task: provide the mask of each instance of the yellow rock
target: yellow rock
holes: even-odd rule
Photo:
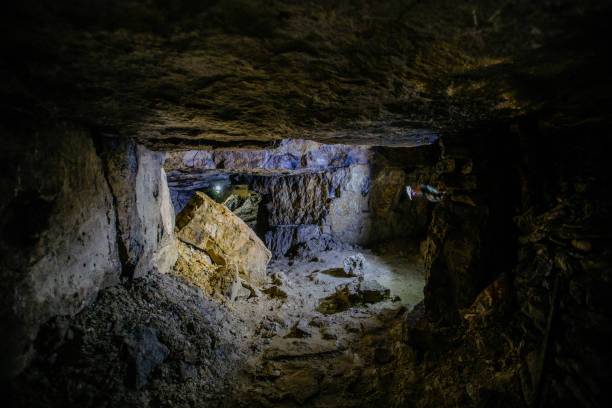
[[[216,202],[203,193],[196,192],[184,209],[177,215],[176,224],[176,235],[180,240],[206,252],[216,265],[234,267],[240,276],[255,284],[262,284],[265,278],[267,265],[272,255],[265,245],[245,223],[225,206]]]
[[[235,268],[223,266],[214,265],[209,257],[202,251],[179,241],[178,244],[178,259],[174,267],[174,273],[186,279],[206,293],[213,295],[218,294],[224,296],[236,280],[237,276]]]

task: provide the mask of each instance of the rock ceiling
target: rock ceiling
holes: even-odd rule
[[[64,120],[77,121],[104,134],[136,138],[156,148],[208,144],[220,146],[265,145],[282,138],[305,138],[321,142],[390,145],[407,145],[440,132],[448,132],[478,123],[525,114],[535,110],[564,111],[563,120],[570,120],[574,111],[590,109],[593,117],[607,114],[602,107],[609,101],[610,84],[594,80],[609,70],[609,64],[599,59],[606,46],[598,31],[604,32],[609,7],[599,1],[467,0],[324,1],[248,0],[206,1],[120,0],[68,1],[24,0],[4,14],[1,29],[3,60],[0,64],[3,122],[24,123]]]

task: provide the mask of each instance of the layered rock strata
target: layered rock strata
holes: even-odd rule
[[[423,200],[409,200],[404,191],[405,184],[429,183],[434,175],[434,164],[437,159],[437,145],[404,149],[392,154],[384,149],[372,148],[370,161],[366,164],[356,164],[327,171],[277,177],[245,177],[251,188],[263,195],[266,201],[266,222],[269,228],[265,236],[268,245],[276,256],[288,254],[291,249],[298,250],[313,246],[314,252],[344,245],[365,245],[401,237],[423,237],[429,222],[432,205]]]
[[[364,164],[368,162],[370,154],[368,148],[364,146],[353,146],[341,144],[324,144],[302,139],[285,139],[279,141],[277,145],[266,148],[212,148],[197,150],[179,150],[168,153],[164,166],[169,176],[170,187],[180,187],[185,181],[189,182],[203,173],[214,173],[220,170],[230,173],[249,173],[275,175],[290,174],[343,167],[353,164]],[[189,174],[190,178],[184,177]]]
[[[432,207],[424,200],[410,201],[403,191],[406,184],[431,183],[439,148],[435,145],[406,148],[361,147],[342,145],[327,145],[300,140],[286,140],[272,150],[240,149],[233,152],[225,150],[181,151],[169,154],[165,167],[169,173],[170,183],[176,208],[180,208],[193,192],[204,189],[214,196],[214,186],[229,192],[235,188],[228,183],[245,183],[262,197],[255,229],[275,256],[294,254],[308,256],[322,250],[338,248],[345,244],[368,244],[400,237],[424,237]]]

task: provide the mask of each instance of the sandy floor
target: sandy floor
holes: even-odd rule
[[[346,368],[359,363],[345,356],[351,345],[361,340],[363,333],[384,324],[384,315],[395,314],[399,310],[410,309],[423,298],[424,276],[423,267],[416,256],[377,254],[367,250],[360,250],[365,258],[364,281],[373,279],[390,290],[390,296],[388,300],[370,304],[360,304],[341,312],[327,315],[316,310],[320,300],[335,293],[337,288],[359,279],[336,277],[325,274],[325,270],[342,267],[343,258],[354,255],[357,251],[330,251],[319,254],[317,261],[293,261],[286,259],[272,261],[268,268],[270,282],[264,288],[274,285],[286,293],[287,298],[275,298],[264,294],[228,304],[245,325],[238,330],[252,342],[254,337],[260,337],[262,341],[254,341],[253,353],[243,377],[236,401],[248,404],[257,393],[266,401],[279,400],[283,380],[305,370],[320,370],[321,361],[336,360],[335,366],[346,358]],[[300,383],[293,380],[289,382],[298,386],[293,392],[301,395]],[[243,400],[248,394],[248,402]],[[325,375],[331,375],[327,369]]]
[[[370,304],[358,304],[345,311],[329,315],[322,314],[316,310],[321,299],[333,295],[338,288],[359,278],[334,277],[324,272],[330,269],[342,267],[342,261],[347,257],[353,255],[358,251],[329,251],[319,254],[316,261],[295,261],[285,258],[271,261],[268,268],[269,283],[263,287],[277,286],[286,294],[287,298],[276,298],[265,294],[245,300],[240,300],[230,303],[233,311],[255,329],[255,335],[264,333],[263,338],[279,340],[287,336],[296,325],[305,332],[304,338],[315,336],[322,327],[328,328],[335,326],[342,331],[343,323],[375,314],[386,308],[394,309],[404,307],[409,310],[423,299],[423,288],[425,283],[423,267],[418,257],[394,254],[375,254],[368,250],[360,250],[365,257],[364,280],[374,280],[390,290],[390,295],[388,300]]]

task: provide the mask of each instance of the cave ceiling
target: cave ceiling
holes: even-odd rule
[[[599,32],[604,33],[610,6],[601,1],[459,0],[407,1],[283,1],[279,0],[177,1],[124,1],[120,0],[64,1],[26,0],[10,7],[2,18],[1,94],[3,122],[28,124],[64,120],[81,123],[105,135],[136,138],[154,148],[252,145],[265,146],[283,138],[310,139],[325,143],[348,143],[399,146],[418,144],[441,132],[449,133],[478,123],[521,116],[537,110],[549,112],[549,119],[561,126],[588,109],[591,118],[607,117],[610,83],[601,83],[611,65],[599,59],[607,45]]]

